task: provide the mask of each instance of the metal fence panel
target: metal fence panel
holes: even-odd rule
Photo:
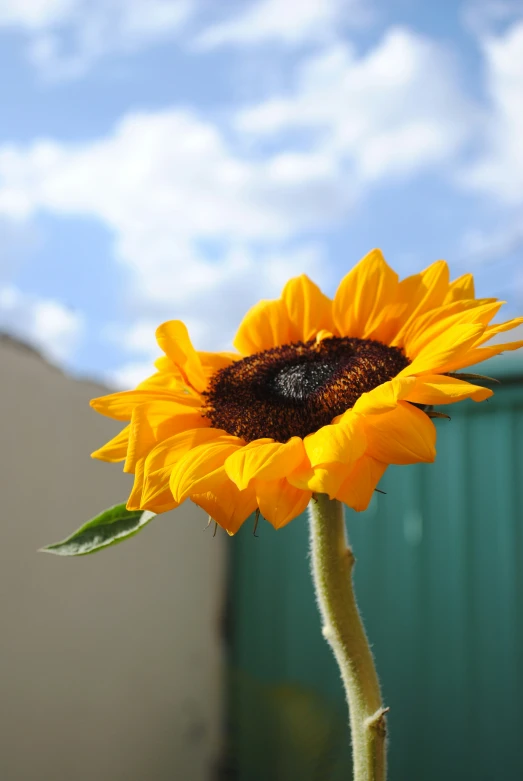
[[[497,781],[501,778],[523,778],[523,708],[523,418],[523,384],[513,375],[487,403],[464,402],[451,408],[452,421],[438,420],[438,454],[436,464],[389,468],[381,486],[387,495],[375,495],[366,513],[347,512],[349,533],[356,555],[356,592],[379,669],[386,704],[390,706],[390,781]],[[256,540],[247,525],[232,541],[230,693],[231,739],[228,777],[241,781],[334,781],[351,778],[344,698],[335,663],[323,639],[309,573],[306,517],[302,516],[277,533],[261,522]]]

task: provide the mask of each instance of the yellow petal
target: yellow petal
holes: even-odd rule
[[[378,415],[369,416],[364,419],[367,442],[367,453],[380,461],[390,464],[410,464],[420,462],[430,462],[434,461],[436,453],[435,449],[436,431],[432,422],[424,412],[404,401],[400,401],[394,410]]]
[[[153,361],[155,366],[159,372],[172,373],[178,373],[179,377],[183,382],[183,377],[175,365],[168,356],[163,355]]]
[[[467,398],[471,398],[479,403],[493,395],[493,391],[487,388],[471,384],[465,381],[442,375],[424,375],[416,378],[414,386],[404,400],[411,402],[426,405],[437,405],[457,402]]]
[[[335,462],[350,465],[362,455],[366,446],[366,440],[364,430],[359,418],[355,414],[344,417],[343,422],[325,426],[305,438],[303,442],[311,467],[316,467]]]
[[[90,401],[90,405],[101,414],[119,420],[129,420],[135,406],[150,402],[164,401],[172,404],[172,415],[182,412],[182,407],[201,407],[201,400],[183,392],[152,390],[148,390],[135,390],[119,392],[96,398]]]
[[[502,302],[498,302],[494,297],[474,300],[462,300],[451,302],[435,308],[412,320],[408,330],[404,331],[402,346],[406,345],[423,334],[434,325],[450,317],[457,316],[450,324],[455,324],[461,322],[477,322],[488,323],[490,318],[483,312],[476,318],[479,308],[489,304],[498,304],[500,307]]]
[[[147,456],[156,444],[160,441],[183,431],[198,428],[210,428],[210,420],[203,417],[199,408],[195,408],[183,406],[178,410],[177,414],[173,414],[173,405],[168,402],[158,401],[152,403],[140,405],[133,410],[131,421],[128,447],[124,471],[133,472],[136,461]]]
[[[413,321],[430,310],[442,305],[449,288],[449,270],[446,262],[441,260],[434,263],[419,274],[408,277],[398,284],[397,304],[406,306],[402,316],[403,322],[391,344],[396,346],[401,344]]]
[[[440,371],[445,372],[453,372],[479,363],[506,351],[512,351],[523,347],[523,340],[518,341],[493,345],[489,347],[475,348],[456,356],[441,368]]]
[[[398,284],[398,276],[386,263],[380,250],[374,249],[359,262],[342,280],[335,295],[333,307],[334,320],[339,333],[344,336],[365,338],[377,325],[376,320],[380,321],[380,315],[385,307],[393,302]]]
[[[223,431],[212,428],[198,428],[181,432],[162,441],[154,446],[146,458],[144,471],[145,473],[143,493],[143,501],[152,501],[159,495],[168,490],[170,494],[169,484],[173,466],[188,452],[195,447],[215,440],[228,435]]]
[[[315,339],[317,344],[318,344],[323,340],[332,338],[335,334],[331,331],[323,329],[317,332]]]
[[[402,377],[426,373],[433,374],[449,370],[442,368],[451,362],[458,360],[460,356],[468,351],[476,342],[485,329],[484,325],[456,325],[420,351],[411,364],[401,371],[398,376]]]
[[[475,299],[475,292],[473,274],[468,273],[461,276],[452,282],[450,284],[449,289],[444,300],[444,303],[466,299]]]
[[[174,499],[168,482],[162,486],[162,490],[158,490],[153,494],[147,495],[146,492],[145,481],[142,487],[142,492],[140,508],[144,510],[150,510],[158,514],[174,509],[179,506],[180,503],[176,502]]]
[[[501,307],[503,302],[496,301],[472,307],[444,316],[439,317],[434,323],[422,323],[418,326],[418,320],[414,324],[414,328],[405,339],[405,350],[411,359],[415,358],[422,350],[432,343],[436,344],[441,336],[457,325],[464,324],[479,324],[486,326]]]
[[[126,505],[127,510],[149,510],[159,514],[168,511],[177,507],[179,503],[175,502],[169,490],[158,496],[152,501],[145,501],[143,497],[144,475],[144,459],[140,459],[137,463],[135,472],[133,489]]]
[[[289,484],[286,478],[268,481],[256,479],[254,485],[258,506],[263,517],[271,523],[275,529],[281,528],[303,512],[306,508],[312,495],[310,490],[301,490]]]
[[[328,494],[329,498],[334,498],[340,486],[346,479],[352,468],[352,465],[336,463],[332,463],[324,467],[309,467],[303,466],[288,476],[287,480],[293,486],[302,490],[309,490],[315,493],[323,493]]]
[[[251,480],[255,477],[266,480],[274,480],[285,476],[296,469],[305,459],[305,452],[302,440],[298,437],[292,437],[287,443],[271,442],[264,440],[255,440],[228,457],[225,463],[225,469],[227,474],[240,490],[246,489]]]
[[[145,510],[149,510],[158,514],[169,511],[178,507],[181,504],[174,500],[168,484],[164,489],[164,490],[156,492],[153,496],[147,498],[142,489],[141,509]]]
[[[127,510],[137,510],[142,509],[141,504],[142,491],[144,476],[144,463],[145,459],[142,459],[136,463],[134,478],[133,488],[127,502],[126,507]]]
[[[222,476],[225,472],[223,466],[228,456],[243,446],[244,442],[233,436],[222,436],[211,442],[200,445],[190,450],[174,465],[170,480],[171,491],[175,500],[180,502],[188,496],[194,493],[203,493],[213,489],[218,476],[222,481]]]
[[[207,382],[200,359],[192,344],[185,324],[178,320],[173,320],[160,325],[156,332],[156,338],[159,346],[180,371],[186,383],[199,392],[205,389]]]
[[[286,306],[282,300],[262,300],[249,310],[239,327],[233,343],[235,348],[244,356],[264,351],[291,342],[290,324]]]
[[[282,293],[282,299],[287,309],[291,332],[290,337],[291,341],[308,341],[315,338],[319,332],[324,331],[334,332],[334,324],[332,308],[332,301],[304,274],[287,282]]]
[[[387,345],[392,344],[398,332],[406,319],[409,307],[407,301],[400,302],[396,301],[386,305],[377,316],[376,324],[368,338],[371,338]]]
[[[125,460],[127,451],[130,430],[130,426],[128,425],[112,439],[102,447],[92,453],[91,457],[108,462],[117,462]]]
[[[364,415],[381,413],[395,408],[398,402],[406,397],[415,384],[415,378],[411,377],[396,377],[389,381],[381,384],[372,390],[361,395],[352,409],[352,414]],[[343,413],[342,420],[347,413]]]
[[[136,390],[152,390],[156,389],[167,390],[173,390],[184,391],[186,386],[182,376],[179,371],[169,372],[165,372],[159,371],[148,377],[143,381],[137,385]]]
[[[225,431],[213,428],[193,428],[181,431],[173,435],[158,442],[151,450],[146,460],[145,471],[151,474],[161,468],[172,465],[193,448],[217,440],[221,441],[229,436]]]
[[[355,465],[348,477],[338,490],[335,498],[357,511],[365,511],[381,478],[387,467],[387,464],[381,462],[365,454]]]
[[[171,495],[170,499],[162,503],[159,500],[158,502],[144,503],[141,509],[145,510],[149,510],[158,514],[164,513],[176,508],[181,505],[173,500]]]
[[[211,518],[215,521],[231,535],[235,534],[247,518],[253,513],[257,506],[257,501],[254,489],[251,487],[241,492],[232,481],[230,481],[224,473],[224,480],[211,491],[198,494],[191,495],[191,500],[207,512]]]
[[[230,352],[215,352],[198,351],[197,354],[201,362],[205,374],[210,375],[221,369],[230,365],[234,362],[241,359],[242,356],[238,354]]]
[[[449,286],[449,270],[446,261],[442,260],[437,260],[420,273],[420,285],[418,289],[419,300],[415,307],[415,311],[417,316],[421,313],[442,304],[445,299]]]
[[[193,395],[199,395],[195,389],[188,385],[178,367],[172,362],[170,358],[164,355],[159,358],[154,362],[158,372],[139,385],[138,388],[147,387],[161,387],[168,388],[172,390],[180,390]]]
[[[142,505],[148,509],[156,502],[162,503],[168,498],[174,501],[170,487],[170,476],[172,471],[172,467],[157,471],[145,478],[142,490]]]
[[[484,343],[496,335],[512,329],[522,324],[523,322],[523,317],[517,317],[505,322],[488,326],[485,331],[478,340],[477,345],[478,346]]]

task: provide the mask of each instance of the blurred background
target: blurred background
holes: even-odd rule
[[[90,461],[88,453],[117,432],[112,423],[90,412],[87,401],[107,388],[130,388],[151,372],[155,327],[164,319],[183,318],[199,349],[228,349],[242,314],[261,297],[276,297],[289,276],[305,272],[332,295],[342,274],[376,245],[402,277],[444,257],[454,277],[473,271],[478,295],[504,299],[503,320],[523,310],[523,7],[520,1],[321,0],[0,0],[0,424],[5,447],[0,478],[3,511],[0,587],[2,598],[0,775],[1,781],[274,779],[327,780],[350,777],[345,711],[336,669],[323,642],[308,575],[306,523],[302,518],[276,534],[264,523],[256,540],[246,526],[234,540],[201,532],[206,520],[190,506],[162,517],[127,545],[76,562],[35,555],[41,545],[63,537],[101,509],[125,498],[130,484],[117,468]],[[348,518],[357,556],[356,585],[391,712],[391,781],[523,778],[519,737],[522,733],[523,591],[522,561],[523,361],[515,355],[496,359],[481,371],[504,379],[494,399],[479,406],[469,401],[452,410],[452,421],[439,421],[437,465],[391,469],[368,512]]]

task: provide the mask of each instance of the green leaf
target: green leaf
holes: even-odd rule
[[[43,547],[41,551],[63,556],[80,556],[93,553],[128,539],[136,534],[155,517],[155,513],[148,511],[127,511],[125,504],[120,504],[106,510],[85,524],[63,541]]]

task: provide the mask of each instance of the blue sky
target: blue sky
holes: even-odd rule
[[[427,3],[413,0],[220,0],[0,0],[0,327],[24,338],[69,370],[128,387],[150,372],[156,324],[173,317],[186,320],[198,348],[227,348],[244,310],[262,297],[276,297],[288,277],[305,271],[331,294],[343,274],[372,247],[379,246],[400,275],[410,274],[444,256],[454,276],[470,270],[476,275],[478,295],[504,298],[507,317],[523,310],[523,7],[508,0]]]

